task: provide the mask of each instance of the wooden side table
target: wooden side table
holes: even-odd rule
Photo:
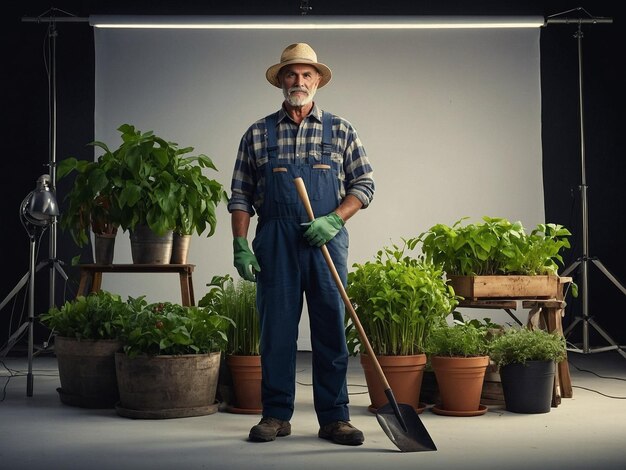
[[[182,302],[183,306],[194,306],[195,302],[192,279],[192,275],[195,265],[189,264],[116,264],[110,265],[84,264],[79,266],[80,272],[80,280],[77,295],[86,295],[90,292],[96,292],[101,290],[102,278],[102,273],[179,273]]]

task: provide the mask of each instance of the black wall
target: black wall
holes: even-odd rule
[[[583,83],[584,127],[589,223],[589,255],[596,258],[620,281],[626,280],[624,201],[625,152],[622,138],[625,72],[619,64],[623,59],[623,22],[609,1],[582,1],[578,4],[558,1],[444,1],[401,0],[396,2],[330,1],[271,0],[263,2],[244,0],[236,2],[194,1],[92,1],[60,0],[57,4],[34,1],[11,1],[3,6],[2,53],[2,130],[3,154],[0,158],[2,228],[0,232],[1,268],[0,299],[4,299],[28,270],[28,238],[19,220],[18,209],[23,198],[34,186],[38,176],[49,171],[46,165],[50,158],[48,72],[44,61],[48,39],[48,24],[24,22],[22,18],[101,14],[300,15],[300,5],[309,4],[314,15],[497,15],[510,14],[547,16],[582,7],[593,16],[614,18],[613,24],[583,25]],[[550,25],[541,31],[542,130],[546,221],[563,224],[573,232],[573,248],[566,253],[565,266],[569,266],[582,256],[581,185],[581,153],[578,90],[578,52],[575,25]],[[57,23],[56,50],[57,113],[56,161],[71,155],[88,159],[92,154],[85,144],[93,140],[94,92],[94,56],[93,31],[87,23]],[[626,344],[626,297],[594,263],[589,262],[588,313],[619,343]],[[80,252],[68,236],[59,230],[57,256],[69,278],[68,283],[56,275],[56,304],[73,297],[77,286],[77,270],[70,265],[70,260]],[[25,287],[0,312],[0,349],[23,320],[22,313],[28,310]],[[48,309],[49,268],[45,265],[36,276],[36,315]],[[565,326],[582,313],[582,300],[569,297]],[[38,263],[48,260],[47,234],[43,235],[38,254]],[[608,344],[591,327],[590,340],[592,345],[602,346]],[[48,330],[38,325],[35,342],[40,345],[47,337]],[[60,181],[56,188],[60,200],[66,192],[66,182]],[[572,330],[571,340],[580,341],[581,323]],[[10,353],[22,354],[25,341],[23,337]],[[579,273],[576,269],[572,274],[582,288]],[[576,18],[587,13],[572,12],[569,16]]]

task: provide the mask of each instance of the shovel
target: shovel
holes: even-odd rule
[[[346,307],[357,330],[361,341],[365,347],[368,355],[371,359],[380,380],[384,387],[385,394],[389,402],[376,411],[377,420],[391,441],[403,452],[436,451],[436,447],[429,434],[413,407],[407,404],[397,403],[392,390],[379,363],[353,306],[344,288],[341,280],[326,246],[322,245],[321,250],[330,271]],[[299,177],[294,179],[297,191],[311,222],[315,219],[306,188],[302,179]]]

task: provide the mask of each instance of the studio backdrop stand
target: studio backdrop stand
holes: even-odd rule
[[[32,362],[34,349],[33,338],[34,314],[34,278],[36,273],[46,267],[49,272],[49,308],[56,307],[56,276],[60,275],[66,282],[69,276],[64,272],[61,261],[57,257],[57,222],[59,213],[56,204],[57,130],[56,116],[57,112],[56,81],[56,54],[57,22],[84,22],[88,19],[71,16],[58,16],[58,14],[69,15],[61,10],[52,8],[38,17],[22,18],[23,22],[48,24],[45,63],[48,79],[48,87],[49,137],[48,174],[42,175],[38,181],[38,189],[30,193],[23,202],[20,211],[21,222],[28,234],[30,242],[29,255],[29,270],[0,304],[0,312],[28,283],[28,300],[29,308],[27,320],[10,336],[0,352],[0,357],[5,357],[8,353],[28,330],[28,355],[27,396],[32,396],[33,392]],[[33,214],[28,198],[42,197],[34,193],[45,193],[48,198],[54,201],[54,210],[47,208],[45,214],[35,211]],[[36,239],[47,229],[49,237],[48,258],[36,264]],[[39,184],[45,185],[45,189],[39,187]]]
[[[27,397],[33,397],[33,379],[32,366],[34,353],[35,283],[35,276],[37,269],[35,265],[36,257],[36,240],[39,229],[44,230],[49,227],[52,221],[59,214],[56,199],[49,186],[50,176],[46,174],[39,177],[36,189],[28,194],[21,203],[19,213],[21,222],[29,237],[29,269],[27,273],[0,306],[0,310],[27,282],[28,286],[28,315],[26,320],[9,339],[6,346],[0,353],[0,357],[4,357],[26,330],[28,332],[28,361],[27,384]]]
[[[603,24],[612,23],[613,19],[592,17],[582,7],[548,17],[545,24],[570,24],[577,25],[577,30],[573,37],[577,40],[578,56],[578,72],[580,135],[581,176],[580,193],[582,229],[582,255],[563,271],[562,275],[566,276],[576,269],[578,269],[580,276],[582,315],[575,318],[564,332],[565,338],[578,323],[582,323],[582,348],[574,347],[568,348],[569,351],[587,354],[591,353],[615,350],[626,359],[625,346],[620,346],[593,318],[589,313],[589,300],[588,296],[589,284],[589,270],[590,262],[604,274],[620,291],[626,295],[626,289],[598,258],[589,255],[589,240],[588,207],[586,167],[583,93],[582,24]],[[589,346],[589,327],[594,328],[611,346],[593,348]],[[571,13],[572,11],[583,12],[589,16],[584,18],[570,18],[561,16]]]

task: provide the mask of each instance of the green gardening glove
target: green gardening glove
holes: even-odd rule
[[[234,253],[234,264],[239,274],[243,279],[254,282],[256,281],[255,272],[260,271],[260,267],[256,258],[252,251],[250,249],[246,238],[242,237],[235,237],[233,241]]]
[[[332,212],[325,216],[317,218],[311,222],[307,223],[308,227],[304,234],[305,239],[313,246],[320,247],[334,238],[344,225],[344,222],[339,215],[334,212]]]

